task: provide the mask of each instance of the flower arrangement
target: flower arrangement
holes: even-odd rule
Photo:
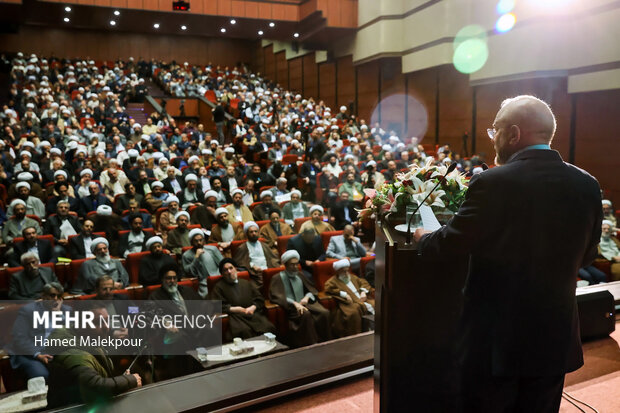
[[[410,166],[409,172],[397,174],[394,183],[385,183],[375,189],[363,189],[368,199],[363,210],[358,210],[360,220],[405,211],[407,205],[418,205],[429,193],[447,171],[447,166],[439,166],[433,165],[433,158],[429,157],[423,168],[415,164]],[[447,211],[456,212],[464,200],[467,189],[467,179],[456,170],[449,174],[443,182],[433,191],[425,202],[436,212]]]

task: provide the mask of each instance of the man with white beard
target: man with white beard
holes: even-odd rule
[[[114,281],[114,289],[123,289],[128,285],[129,281],[128,273],[119,260],[110,258],[108,247],[110,246],[106,238],[100,237],[94,239],[91,244],[91,250],[95,256],[95,259],[84,262],[80,268],[79,274],[75,284],[71,291],[74,294],[89,294],[95,291],[96,281],[101,275],[109,275]]]
[[[196,228],[189,231],[189,238],[192,248],[184,252],[182,256],[182,263],[183,269],[188,276],[199,278],[198,294],[204,299],[207,295],[208,291],[206,277],[219,274],[219,264],[223,257],[218,248],[210,245],[205,246],[205,235],[202,229]]]

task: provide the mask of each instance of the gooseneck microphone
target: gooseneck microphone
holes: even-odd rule
[[[441,183],[445,180],[447,176],[456,169],[458,163],[453,162],[448,168],[445,174],[440,178],[436,184],[432,189],[424,198],[418,205],[409,218],[408,223],[406,237],[406,244],[411,244],[411,222],[414,216],[418,211],[424,203]]]

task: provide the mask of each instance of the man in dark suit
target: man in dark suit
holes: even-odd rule
[[[141,215],[137,214],[131,214],[127,217],[130,227],[130,231],[120,236],[118,244],[118,250],[115,255],[125,258],[131,253],[142,252],[148,250],[146,246],[146,241],[153,235],[144,231],[143,230],[143,220]]]
[[[20,261],[24,270],[11,274],[8,297],[12,300],[35,300],[39,298],[45,285],[52,282],[59,282],[52,269],[47,267],[40,267],[39,257],[34,253],[29,251],[21,255]]]
[[[68,235],[73,235],[79,233],[81,229],[81,225],[77,217],[69,214],[70,204],[67,200],[59,200],[56,209],[56,214],[47,218],[45,225],[45,234],[53,234],[55,243],[54,249],[54,253],[58,256],[66,257],[68,241]]]
[[[333,225],[336,230],[342,230],[346,225],[350,224],[356,227],[359,225],[357,220],[358,218],[358,213],[355,209],[348,192],[344,191],[340,193],[340,201],[336,202],[335,203],[331,210],[331,217],[333,221]]]
[[[497,167],[475,175],[470,182],[465,201],[453,219],[440,229],[428,235],[421,229],[416,230],[415,237],[418,242],[418,254],[424,259],[447,259],[452,255],[469,254],[469,272],[464,291],[465,295],[460,344],[463,404],[466,412],[528,411],[537,412],[558,412],[565,373],[578,369],[583,363],[575,298],[575,286],[579,268],[589,265],[596,256],[601,230],[600,188],[596,180],[584,171],[564,162],[558,153],[549,147],[556,128],[555,118],[547,104],[532,96],[520,96],[503,102],[489,133],[495,146]]]
[[[19,242],[14,245],[14,251],[12,260],[9,260],[9,264],[13,267],[19,266],[21,255],[29,251],[36,252],[39,258],[40,263],[45,263],[56,262],[56,258],[54,254],[52,244],[48,241],[44,239],[39,239],[35,227],[27,227],[22,230],[23,241]]]
[[[110,202],[107,197],[100,193],[99,185],[95,182],[91,182],[89,185],[89,189],[90,195],[85,197],[80,198],[80,208],[82,216],[86,216],[88,212],[96,211],[98,207],[102,205],[106,205],[111,206]]]
[[[320,236],[316,234],[312,228],[308,227],[301,233],[290,239],[287,244],[287,250],[294,250],[298,252],[300,256],[299,261],[304,275],[310,283],[314,283],[312,276],[312,268],[311,266],[313,262],[324,261],[326,253]]]
[[[131,200],[129,203],[129,214],[122,218],[122,222],[123,226],[127,229],[131,229],[131,225],[129,221],[129,215],[137,215],[141,216],[143,221],[141,226],[144,228],[151,228],[153,227],[152,223],[152,219],[150,214],[140,211],[139,205],[137,201]]]
[[[78,236],[70,238],[68,246],[70,258],[74,260],[78,259],[82,259],[93,256],[90,249],[90,245],[92,241],[92,233],[94,226],[93,220],[87,219],[83,223],[81,232]]]
[[[57,205],[60,200],[64,200],[68,201],[70,206],[70,210],[77,213],[80,213],[80,203],[78,199],[74,197],[68,195],[69,186],[69,182],[58,182],[54,187],[59,196],[53,196],[47,200],[46,209],[46,213],[49,214],[53,213],[56,209]]]

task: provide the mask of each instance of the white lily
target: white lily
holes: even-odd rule
[[[445,190],[439,189],[432,192],[425,202],[428,206],[434,206],[442,208],[446,206],[441,198],[445,195]],[[424,194],[424,196],[428,195],[430,191],[431,191],[435,184],[430,181],[425,181],[426,187]]]

